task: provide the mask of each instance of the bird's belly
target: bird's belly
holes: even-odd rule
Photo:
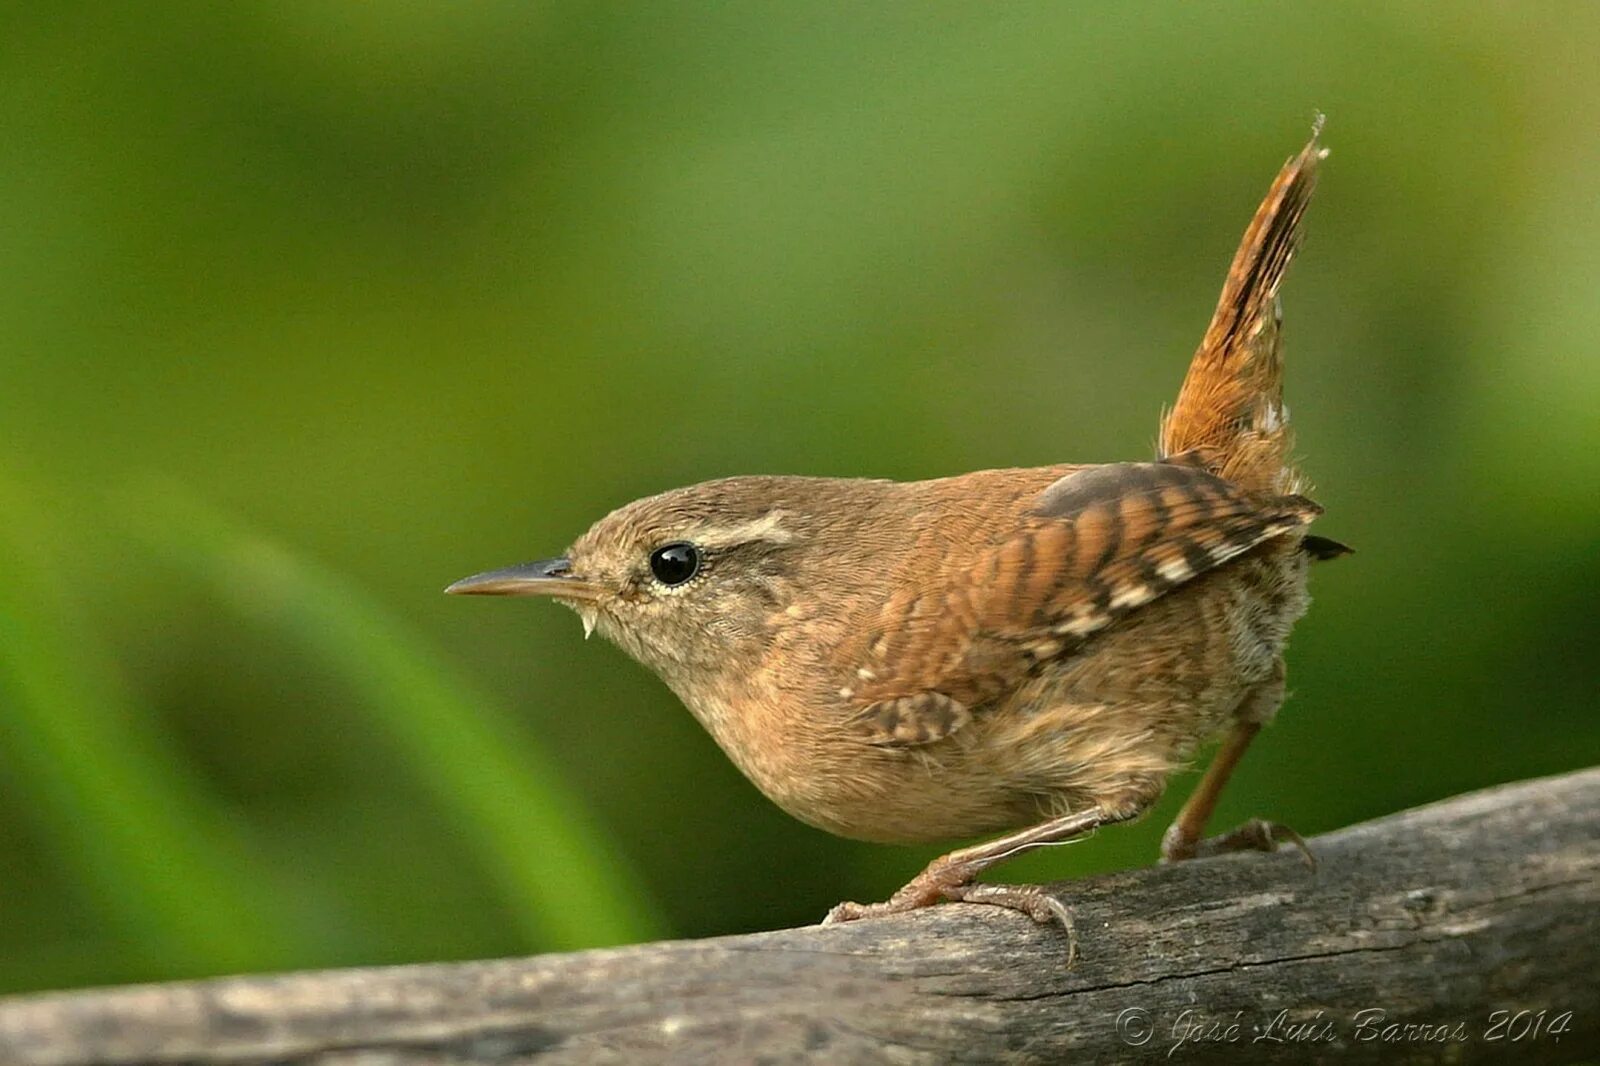
[[[876,747],[773,698],[685,701],[745,775],[786,812],[811,825],[848,838],[897,843],[944,841],[1013,829],[1096,804],[1141,806],[1159,796],[1170,773],[1231,718],[1249,690],[1273,676],[1290,627],[1306,608],[1304,565],[1295,551],[1259,552],[1170,593],[1091,640],[1076,652],[1043,667],[1002,700],[977,710],[971,723],[940,742],[904,748]]]
[[[967,755],[953,758],[964,747],[940,743],[921,749],[890,749],[867,744],[857,735],[829,728],[779,702],[756,699],[720,700],[699,692],[684,702],[744,775],[769,799],[799,821],[846,838],[888,843],[936,841],[976,835],[1020,824],[1001,780],[981,769],[974,773]]]

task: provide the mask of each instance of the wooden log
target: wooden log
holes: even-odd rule
[[[724,938],[509,960],[306,973],[22,996],[0,1001],[0,1062],[10,1066],[315,1063],[319,1066],[521,1063],[771,1062],[886,1063],[1208,1061],[1235,1063],[1319,1061],[1571,1062],[1600,1060],[1600,768],[1486,790],[1322,836],[1311,842],[1321,864],[1313,873],[1295,853],[1236,855],[1056,885],[1077,916],[1080,958],[1067,970],[1064,934],[1005,911],[951,904],[905,917]]]

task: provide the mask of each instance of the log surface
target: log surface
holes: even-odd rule
[[[1063,934],[993,908],[951,904],[912,915],[846,925],[511,960],[331,971],[23,996],[0,1001],[0,1064],[22,1066],[291,1063],[336,1066],[690,1062],[916,1063],[1165,1061],[1578,1062],[1600,1060],[1600,768],[1478,792],[1339,831],[1311,841],[1321,865],[1312,873],[1295,853],[1234,855],[1056,885],[1077,916],[1080,959],[1067,970]]]

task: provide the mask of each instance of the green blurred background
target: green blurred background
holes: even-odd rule
[[[1600,585],[1600,194],[1600,17],[1590,5],[791,4],[271,3],[23,4],[0,17],[0,426],[0,991],[264,969],[478,957],[813,922],[838,898],[880,898],[937,851],[844,843],[793,822],[753,791],[658,682],[547,603],[444,599],[442,585],[474,570],[555,553],[613,505],[679,484],[745,471],[924,477],[989,466],[1144,456],[1206,321],[1237,237],[1275,170],[1324,110],[1332,155],[1286,295],[1290,398],[1329,534],[1360,552],[1315,574],[1316,607],[1295,634],[1290,702],[1227,794],[1217,824],[1270,814],[1310,834],[1478,786],[1600,762],[1595,601]],[[1005,877],[1065,877],[1150,861],[1187,777],[1153,818],[1016,864]]]

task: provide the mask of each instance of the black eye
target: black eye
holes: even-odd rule
[[[699,549],[687,542],[677,542],[658,548],[651,554],[649,562],[652,573],[662,585],[673,586],[682,584],[694,577],[701,565],[701,555]]]

